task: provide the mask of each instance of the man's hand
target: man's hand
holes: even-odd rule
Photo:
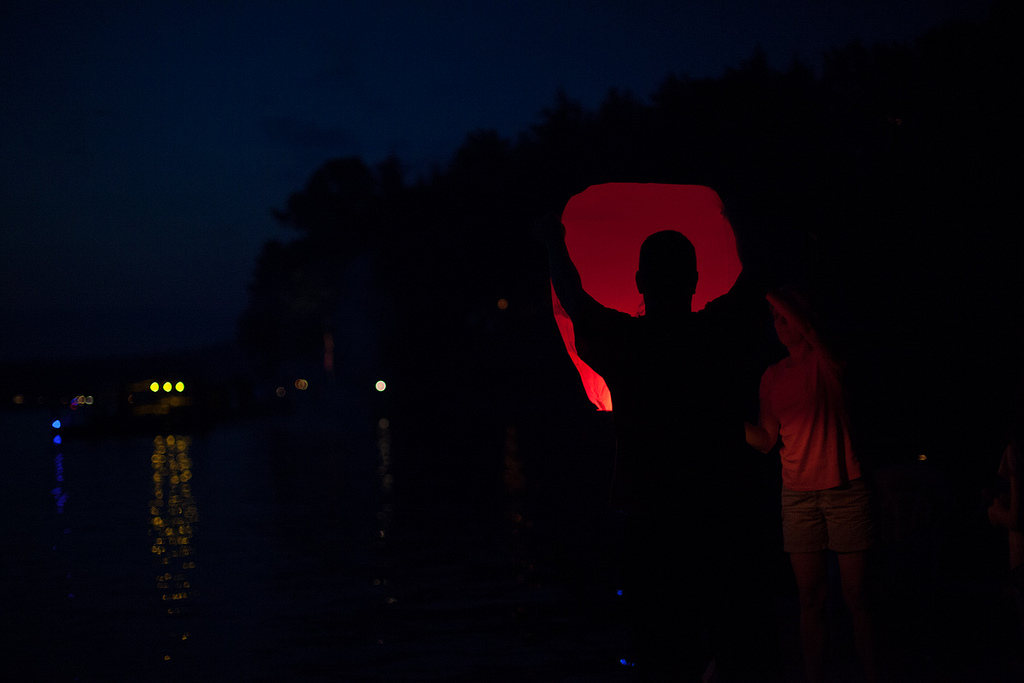
[[[567,315],[571,318],[575,316],[577,308],[582,303],[590,302],[597,305],[589,295],[583,290],[579,274],[571,259],[565,241],[566,230],[559,215],[550,212],[534,224],[533,232],[546,249],[548,258],[551,281],[558,299]]]
[[[536,237],[546,246],[563,242],[565,238],[565,228],[561,221],[560,217],[554,213],[549,213],[535,223],[533,230]]]

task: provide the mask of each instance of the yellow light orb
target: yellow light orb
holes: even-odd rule
[[[184,391],[185,387],[184,382],[180,381],[175,384],[175,390],[180,393]]]
[[[155,393],[159,391],[160,386],[158,382],[155,381],[150,384],[150,390]]]
[[[381,380],[376,382],[375,387],[378,392],[382,392],[385,391],[386,387],[386,383]]]
[[[172,389],[172,385],[169,381],[163,383],[162,387],[165,392],[170,392]]]

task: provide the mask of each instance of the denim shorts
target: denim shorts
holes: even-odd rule
[[[784,550],[789,553],[816,552],[829,549],[839,553],[863,551],[872,547],[874,530],[870,490],[862,478],[850,482],[848,488],[836,488],[813,491],[795,491],[782,488],[782,514]]]

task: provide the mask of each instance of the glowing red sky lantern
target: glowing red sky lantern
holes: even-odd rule
[[[656,184],[610,183],[592,186],[570,199],[562,214],[568,250],[580,274],[584,289],[601,304],[636,316],[642,311],[642,298],[636,288],[635,279],[641,243],[651,233],[668,229],[677,230],[688,237],[695,247],[699,277],[692,303],[692,311],[699,311],[710,301],[728,292],[741,272],[733,231],[722,211],[722,202],[715,191],[705,186]],[[568,351],[581,376],[588,398],[601,410],[610,411],[612,407],[610,393],[603,379],[580,359],[576,352],[572,324],[552,290],[556,321]]]

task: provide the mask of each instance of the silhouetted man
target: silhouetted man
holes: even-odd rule
[[[697,313],[690,312],[698,277],[694,247],[684,235],[672,230],[649,235],[641,247],[635,283],[644,300],[644,315],[636,317],[602,306],[585,292],[565,244],[565,229],[558,217],[549,214],[535,228],[547,250],[552,281],[557,296],[573,323],[578,356],[604,378],[612,396],[617,448],[613,503],[627,513],[624,589],[637,669],[641,680],[698,681],[713,656],[721,663],[742,659],[731,654],[737,646],[748,648],[729,625],[749,619],[743,608],[732,599],[744,592],[737,572],[748,545],[756,545],[744,500],[750,457],[744,437],[744,381],[753,386],[754,379],[747,373],[751,344],[758,337],[761,295],[742,282]]]

